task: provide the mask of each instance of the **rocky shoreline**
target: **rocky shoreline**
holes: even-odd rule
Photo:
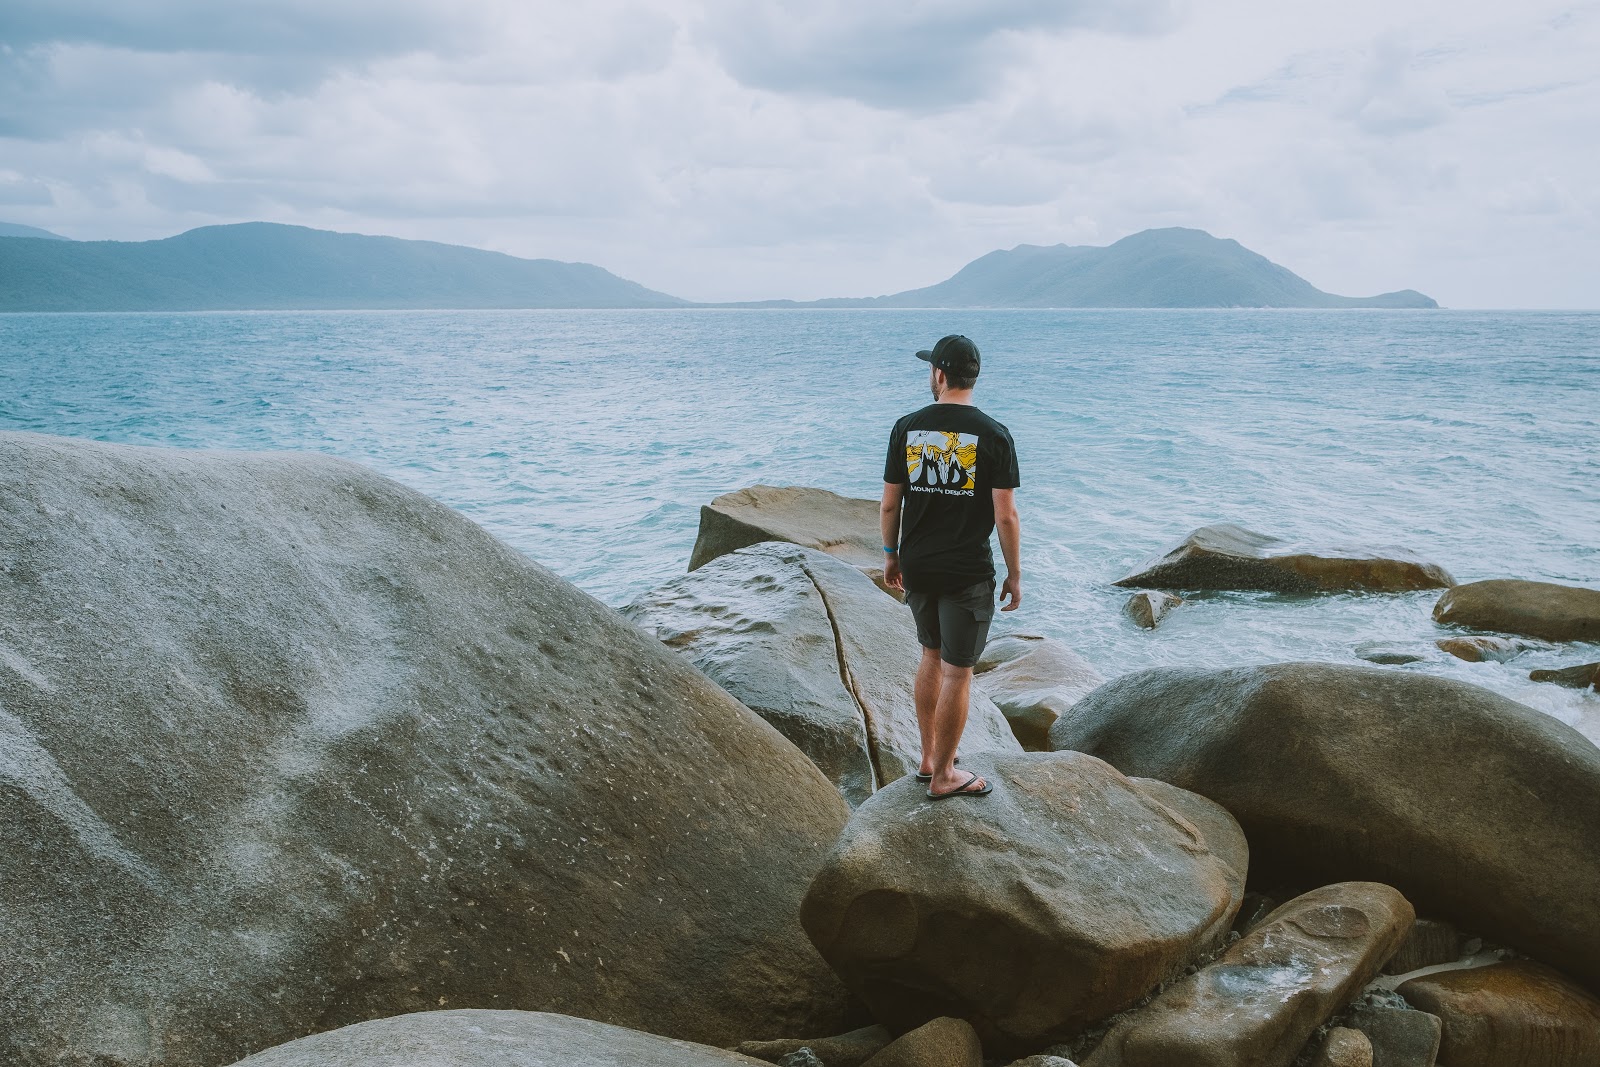
[[[436,503],[356,465],[316,456],[186,452],[0,432],[0,668],[7,982],[0,989],[0,1057],[9,1063],[149,1067],[344,1067],[775,1063],[791,1067],[1310,1067],[1598,1067],[1600,1046],[1600,747],[1559,721],[1478,687],[1381,666],[1298,663],[1104,676],[1063,642],[1020,633],[997,638],[981,667],[962,760],[998,784],[989,798],[931,805],[910,776],[917,751],[909,618],[875,582],[875,505],[813,490],[755,486],[707,505],[691,571],[614,613]],[[1206,527],[1130,579],[1137,626],[1186,608],[1162,593],[1443,590],[1435,616],[1450,655],[1515,656],[1519,642],[1592,642],[1600,632],[1600,590],[1509,580],[1463,584],[1410,552],[1292,545],[1235,527]],[[1550,681],[1594,689],[1593,663],[1573,663]]]

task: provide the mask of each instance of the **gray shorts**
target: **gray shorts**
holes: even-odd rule
[[[976,664],[984,649],[994,612],[996,582],[992,577],[966,588],[944,593],[907,592],[904,596],[916,622],[919,643],[926,648],[939,650],[943,661],[954,666],[971,667]]]

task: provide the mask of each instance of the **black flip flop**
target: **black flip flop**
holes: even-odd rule
[[[928,790],[927,797],[937,800],[957,796],[985,796],[993,791],[993,784],[986,781],[984,787],[979,790],[972,790],[967,788],[982,777],[976,773],[969,773],[968,780],[955,790],[939,793]]]
[[[918,771],[914,776],[917,781],[922,782],[929,782],[932,778],[932,774],[924,774]],[[959,765],[961,761],[959,757],[956,757],[953,761],[953,765]]]

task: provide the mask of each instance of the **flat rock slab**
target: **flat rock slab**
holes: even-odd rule
[[[1162,591],[1151,591],[1147,590],[1133,593],[1125,603],[1123,611],[1136,625],[1146,629],[1155,629],[1163,618],[1174,608],[1181,605],[1183,601],[1181,597]]]
[[[1529,677],[1531,681],[1551,683],[1571,688],[1589,688],[1600,689],[1600,662],[1596,662],[1564,668],[1537,670],[1531,671]]]
[[[870,1059],[864,1067],[983,1067],[983,1051],[978,1035],[972,1026],[964,1020],[945,1017],[933,1020],[901,1036]]]
[[[1384,959],[1401,941],[1415,916],[1408,902],[1392,888],[1371,883],[1345,883],[1318,889],[1285,904],[1212,963],[1165,990],[1151,1002],[1120,1019],[1085,1062],[1083,1067],[1175,1067],[1186,1064],[1227,1065],[1231,1067],[1288,1067],[1316,1030],[1376,975]]]
[[[1511,579],[1495,579],[1469,583],[1455,587],[1441,597],[1433,612],[1434,621],[1444,624],[1563,642],[1573,641],[1600,642],[1600,590],[1554,583]]]
[[[1019,744],[1027,751],[1042,751],[1047,748],[1049,727],[1079,699],[1106,680],[1087,660],[1059,640],[1035,635],[1007,635],[992,642],[978,666],[976,685],[993,700],[1006,719]]]
[[[831,1037],[804,1039],[782,1039],[744,1042],[733,1050],[744,1055],[771,1063],[777,1063],[786,1056],[796,1052],[802,1048],[809,1048],[828,1067],[859,1067],[893,1040],[894,1036],[884,1026],[873,1025]]]
[[[714,1047],[661,1037],[585,1019],[538,1012],[466,1009],[422,1012],[369,1021],[295,1040],[240,1060],[234,1067],[617,1067],[623,1063],[667,1067],[764,1067],[763,1062]]]
[[[1077,752],[962,759],[995,785],[991,795],[931,801],[917,782],[896,782],[861,805],[805,897],[800,920],[826,959],[886,1026],[906,1031],[942,1014],[970,1020],[992,1056],[1036,1051],[1130,1005],[1226,935],[1242,893],[1248,852],[1235,823],[1220,807],[1169,785],[1131,781],[1100,761]]]
[[[1381,665],[1401,665],[1424,661],[1429,658],[1428,652],[1414,646],[1382,642],[1365,642],[1355,646],[1353,650],[1358,658]]]
[[[1182,543],[1115,583],[1120,586],[1184,590],[1254,590],[1294,594],[1313,594],[1355,592],[1394,593],[1454,586],[1454,579],[1442,568],[1399,548],[1353,549],[1309,545],[1251,531],[1237,525],[1221,524],[1196,529]]]
[[[322,456],[157,450],[0,432],[0,881],[7,887],[0,952],[0,1063],[213,1066],[318,1029],[433,1007],[538,1006],[723,1046],[759,1034],[845,1030],[850,998],[798,927],[799,897],[849,814],[837,791],[796,748],[659,642],[449,509],[364,468]]]
[[[1418,1008],[1439,1018],[1443,1029],[1438,1059],[1449,1067],[1508,1067],[1525,1064],[1541,1067],[1593,1067],[1600,1062],[1600,1000],[1553,969],[1530,961],[1514,961],[1477,968],[1444,971],[1415,978],[1401,985],[1397,991]]]
[[[878,501],[843,496],[818,488],[793,486],[781,487],[759,484],[719,496],[701,509],[699,530],[688,568],[693,571],[720,556],[757,543],[776,541],[793,543],[828,553],[863,571],[881,586],[885,558],[882,549]]]
[[[1251,860],[1262,884],[1305,884],[1352,877],[1394,885],[1424,911],[1561,966],[1580,978],[1600,983],[1600,851],[1593,845],[1600,818],[1600,749],[1571,727],[1503,696],[1461,682],[1374,667],[1292,663],[1211,671],[1162,669],[1117,677],[1084,698],[1051,731],[1052,746],[1096,754],[1128,774],[1159,778],[1216,800],[1238,818],[1251,843]]]
[[[622,613],[686,658],[778,730],[812,759],[852,806],[863,802],[876,788],[917,771],[922,753],[912,688],[921,653],[910,611],[878,591],[858,570],[825,553],[793,544],[769,542],[737,550],[634,600]],[[1018,752],[1020,748],[1004,715],[982,691],[974,687],[961,751],[965,754]]]

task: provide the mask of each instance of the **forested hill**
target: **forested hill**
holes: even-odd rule
[[[940,284],[877,298],[819,300],[814,306],[864,307],[1171,308],[1232,307],[1297,308],[1379,307],[1384,308],[1437,308],[1436,301],[1412,289],[1363,298],[1339,296],[1321,291],[1298,275],[1229,239],[1220,239],[1196,229],[1171,228],[1140,231],[1109,246],[1024,245],[980,257]]]
[[[0,311],[122,311],[260,309],[547,308],[675,307],[686,302],[626,280],[590,264],[524,259],[467,247],[257,222],[195,229],[167,239],[141,242],[43,240],[29,237],[0,237]]]

